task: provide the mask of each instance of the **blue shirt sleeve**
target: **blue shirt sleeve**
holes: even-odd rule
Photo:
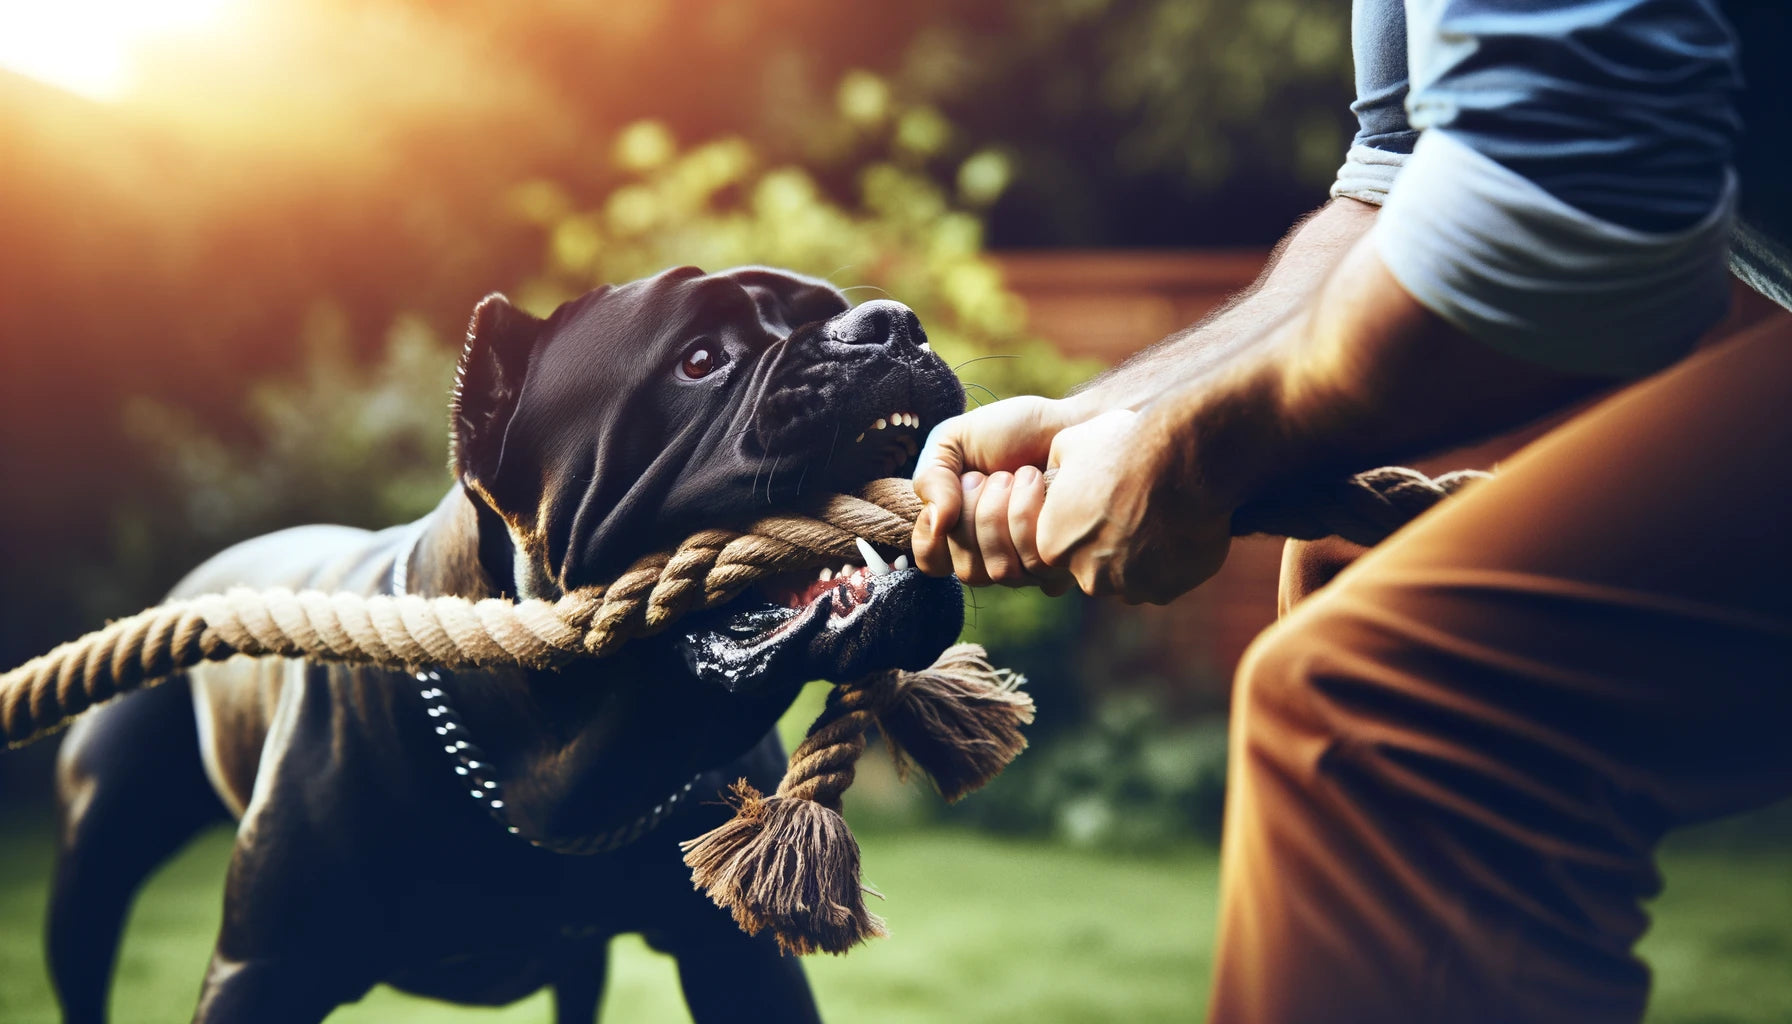
[[[1627,375],[1653,370],[1679,356],[1728,305],[1724,255],[1733,219],[1736,185],[1730,165],[1739,127],[1733,98],[1740,87],[1736,40],[1712,0],[1358,0],[1353,17],[1359,132],[1331,193],[1385,204],[1371,237],[1391,273],[1420,303],[1482,342],[1528,360],[1574,372]]]
[[[1410,0],[1406,6],[1411,79],[1408,114],[1413,129],[1445,129],[1466,146],[1516,172],[1576,209],[1616,225],[1646,231],[1678,231],[1706,217],[1720,198],[1740,125],[1734,102],[1741,87],[1737,43],[1715,0]]]
[[[1419,134],[1407,120],[1408,72],[1406,19],[1403,0],[1359,0],[1353,5],[1351,26],[1356,96],[1351,108],[1359,126],[1330,194],[1346,196],[1379,205],[1385,198],[1405,157],[1411,154]]]

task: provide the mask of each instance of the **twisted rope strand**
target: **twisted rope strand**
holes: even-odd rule
[[[708,529],[691,536],[672,551],[645,556],[610,584],[579,589],[554,602],[464,599],[240,589],[165,603],[59,646],[0,677],[0,737],[15,747],[55,730],[92,705],[204,661],[219,661],[236,654],[301,658],[411,669],[425,664],[453,670],[508,665],[549,669],[579,657],[608,656],[627,641],[658,632],[687,612],[724,604],[754,582],[776,573],[817,567],[856,557],[856,536],[887,548],[907,550],[920,503],[906,479],[872,481],[856,495],[829,496],[812,516],[770,515],[737,530]],[[1361,475],[1345,484],[1239,510],[1234,533],[1265,532],[1304,538],[1336,534],[1370,544],[1482,474],[1449,474],[1434,481],[1409,469],[1384,469]]]
[[[857,761],[867,745],[867,732],[876,724],[879,712],[893,699],[900,680],[898,672],[879,672],[830,691],[828,702],[822,714],[790,756],[784,777],[775,793],[776,798],[809,800],[840,813],[843,794],[853,784]]]

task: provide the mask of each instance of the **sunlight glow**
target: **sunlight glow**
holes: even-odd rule
[[[213,27],[233,0],[0,0],[0,67],[99,100],[117,100],[128,94],[134,83],[134,60],[147,44]]]

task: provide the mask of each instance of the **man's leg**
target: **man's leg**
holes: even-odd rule
[[[1574,1021],[1589,1024],[1638,1020],[1648,991],[1648,971],[1631,950],[1648,923],[1640,904],[1659,888],[1652,852],[1666,829],[1792,794],[1792,554],[1792,318],[1781,317],[1598,405],[1519,453],[1497,476],[1425,517],[1343,571],[1258,641],[1238,674],[1223,864],[1221,926],[1212,1014],[1214,1022]]]

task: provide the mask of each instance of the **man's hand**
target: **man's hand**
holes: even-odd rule
[[[956,574],[968,585],[1045,585],[1049,580],[1029,578],[1021,554],[1002,541],[1009,531],[991,521],[991,558],[984,558],[976,534],[976,511],[986,494],[996,494],[1004,510],[1016,482],[1014,471],[1027,467],[1034,471],[1022,474],[1022,492],[1043,498],[1044,486],[1036,467],[1045,465],[1058,432],[1090,415],[1074,401],[1025,396],[992,403],[941,423],[931,433],[920,456],[913,483],[924,504],[912,536],[917,566],[933,576]],[[1067,586],[1068,575],[1056,574],[1056,582]]]
[[[1128,603],[1166,603],[1217,573],[1229,550],[1231,509],[1197,490],[1185,464],[1189,440],[1151,414],[1118,409],[1059,432],[1050,453],[1051,485],[1034,516],[1009,514],[1013,522],[1037,522],[1037,540],[1014,537],[1016,547],[1034,546],[1043,562],[1055,571],[1068,570],[1080,589],[1093,596],[1116,596]]]
[[[994,404],[941,425],[930,440],[915,481],[926,506],[917,524],[914,543],[919,568],[936,575],[954,573],[968,585],[1038,586],[1054,596],[1075,584],[1091,595],[1114,595],[1130,602],[1166,602],[1210,576],[1224,559],[1229,543],[1230,508],[1204,508],[1175,478],[1176,444],[1171,433],[1131,410],[1118,409],[1075,423],[1077,409],[1043,399],[1017,399]],[[1049,495],[1040,464],[1055,471]],[[1000,467],[991,472],[958,472],[965,466]]]

